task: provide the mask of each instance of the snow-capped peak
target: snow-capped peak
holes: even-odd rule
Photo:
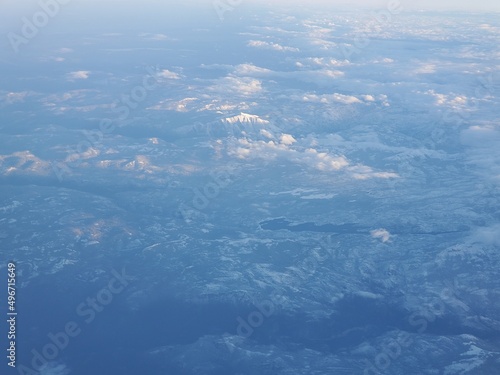
[[[258,116],[257,115],[253,115],[241,112],[240,114],[235,116],[223,119],[222,122],[233,124],[238,123],[242,123],[242,124],[246,123],[259,124],[267,124],[270,122],[269,121],[262,119]]]

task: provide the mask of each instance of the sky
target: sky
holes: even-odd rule
[[[382,12],[392,8],[397,10],[400,3],[403,11],[447,11],[486,12],[484,13],[500,12],[500,0],[481,0],[477,1],[465,0],[327,0],[187,0],[180,2],[176,0],[145,0],[139,3],[131,0],[27,0],[20,2],[16,0],[0,0],[0,35],[0,52],[9,47],[8,33],[19,33],[27,19],[31,20],[43,8],[43,4],[47,4],[57,2],[61,4],[60,9],[50,22],[51,29],[62,23],[76,31],[85,28],[93,28],[98,24],[114,29],[121,25],[126,28],[132,23],[137,24],[143,23],[159,27],[164,25],[190,27],[189,25],[200,25],[218,20],[216,6],[220,9],[229,8],[231,12],[222,12],[232,15],[231,19],[237,22],[239,18],[250,12],[251,8],[255,6],[272,7],[279,5],[290,11],[315,11],[323,9],[330,10],[359,10],[366,8]],[[1,53],[0,60],[4,60]],[[59,17],[60,13],[66,16]]]
[[[404,8],[410,10],[460,10],[483,11],[500,11],[500,2],[497,0],[482,0],[478,1],[464,0],[421,0],[417,1],[409,0],[399,0]],[[397,0],[273,0],[273,4],[289,4],[293,3],[300,4],[307,6],[313,5],[328,6],[334,6],[338,5],[356,7],[362,7],[383,9],[393,2],[397,3]],[[270,2],[262,0],[242,0],[249,2]]]
[[[339,6],[377,8],[380,9],[387,8],[391,3],[399,1],[406,10],[459,10],[482,11],[496,11],[500,12],[500,2],[497,0],[481,0],[477,1],[467,0],[421,0],[417,1],[409,0],[274,0],[271,2],[267,0],[186,0],[181,3],[187,3],[202,7],[211,6],[218,2],[230,6],[234,6],[256,4],[266,4],[299,5],[307,7],[314,6]],[[13,6],[27,8],[39,5],[42,2],[50,2],[56,0],[29,0],[23,1],[21,6],[17,0],[0,0],[0,14],[10,11]],[[97,3],[101,4],[105,2],[120,4],[120,6],[127,4],[138,4],[134,1],[126,0],[60,0],[61,2],[70,3],[84,3],[88,4]],[[143,8],[146,4],[155,3],[165,5],[172,5],[180,3],[176,0],[147,0],[142,2],[136,7]]]

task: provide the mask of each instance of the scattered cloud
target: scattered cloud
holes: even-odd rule
[[[314,102],[328,104],[334,102],[345,104],[350,104],[361,103],[361,100],[354,96],[339,94],[340,93],[326,94],[322,95],[310,94],[304,94],[301,99],[305,102]]]
[[[292,145],[292,144],[297,142],[293,136],[289,134],[282,134],[280,138],[280,143],[286,145]]]
[[[391,237],[391,236],[390,232],[385,229],[381,228],[380,229],[372,230],[370,233],[373,239],[379,239],[384,243],[389,242]]]
[[[497,146],[500,142],[500,130],[496,126],[492,125],[474,125],[463,131],[461,137],[463,145],[478,147],[476,148],[489,148],[492,146]]]
[[[141,33],[138,35],[142,38],[156,41],[160,41],[173,40],[172,38],[164,34],[160,33]]]
[[[385,179],[392,179],[401,177],[397,173],[393,172],[375,172],[372,168],[365,166],[359,166],[361,167],[356,166],[351,168],[352,174],[355,179],[360,180],[365,180],[374,178]]]
[[[337,195],[335,194],[332,193],[328,194],[313,194],[304,196],[300,196],[300,199],[309,200],[329,199],[331,199]]]
[[[269,69],[256,66],[252,64],[242,64],[234,67],[232,71],[232,75],[253,77],[260,78],[271,78],[294,79],[305,82],[312,83],[322,86],[328,85],[337,80],[345,75],[345,73],[339,70],[326,68],[291,71],[274,71]]]
[[[177,80],[181,79],[181,76],[178,74],[169,70],[165,69],[163,69],[157,73],[157,76],[160,78]]]
[[[298,48],[286,46],[283,46],[277,43],[268,42],[264,41],[252,40],[247,43],[248,46],[258,48],[270,50],[272,50],[284,52],[297,52],[301,51]]]
[[[47,175],[51,173],[51,168],[49,162],[38,157],[30,151],[21,151],[6,155],[0,155],[0,174],[3,175],[31,174],[36,175]]]
[[[261,129],[260,132],[260,134],[269,139],[274,139],[274,135],[272,133],[265,129]]]
[[[261,93],[263,90],[262,85],[262,81],[254,78],[248,77],[243,77],[227,76],[216,80],[214,85],[208,87],[207,90],[213,92],[219,93],[224,95],[249,96]]]
[[[87,100],[90,95],[94,95],[99,92],[97,90],[83,89],[77,90],[72,90],[65,92],[61,94],[53,94],[48,96],[41,101],[46,102],[65,102],[71,100],[77,100],[83,102]]]
[[[0,103],[12,104],[20,102],[24,102],[26,98],[34,94],[34,92],[30,91],[21,91],[19,92],[8,92],[0,96]]]
[[[91,73],[90,71],[86,71],[80,70],[82,71],[78,71],[72,72],[67,74],[67,79],[70,81],[79,80],[83,80],[88,79]]]
[[[488,227],[483,227],[476,230],[472,237],[474,241],[483,243],[483,244],[495,246],[500,246],[500,224],[495,224]]]
[[[435,73],[437,68],[436,64],[428,64],[426,63],[421,65],[417,68],[414,71],[415,74],[428,74]]]
[[[339,67],[344,67],[352,64],[347,60],[339,60],[331,58],[317,57],[307,57],[309,58],[302,59],[296,62],[296,66],[301,68],[306,67],[322,67],[326,68]]]
[[[110,109],[114,106],[110,99],[107,99],[99,90],[83,89],[73,90],[57,94],[53,94],[40,99],[43,107],[52,112],[59,114],[70,111],[85,112],[90,112],[99,109]]]
[[[231,103],[227,101],[222,101],[217,99],[213,99],[210,103],[206,104],[198,110],[203,111],[214,111],[218,113],[228,112],[229,111],[233,111],[237,109],[242,110],[247,110],[251,107],[245,102],[240,102],[236,104],[235,103]]]
[[[267,141],[257,140],[257,141],[245,138],[237,139],[237,143],[230,148],[229,154],[240,159],[263,159],[269,161],[280,159],[286,159],[295,164],[305,164],[315,169],[327,172],[330,171],[337,171],[346,167],[350,164],[344,156],[338,156],[323,152],[319,152],[313,148],[305,149],[293,149],[289,147],[290,145],[283,143],[278,143],[272,140]],[[284,137],[286,141],[292,141],[288,137]]]
[[[461,142],[466,148],[467,165],[472,165],[476,167],[474,171],[477,176],[481,176],[483,180],[499,185],[500,183],[500,149],[498,145],[500,144],[500,127],[494,124],[473,125],[462,131],[460,136]]]
[[[239,64],[241,65],[237,65],[234,69],[234,74],[241,76],[269,76],[269,75],[273,74],[273,71],[269,69],[259,67],[252,64]]]
[[[41,57],[40,56],[39,61],[44,62],[56,62],[58,63],[66,61],[66,58],[59,56],[50,56],[46,57]]]
[[[432,89],[424,93],[431,96],[435,99],[435,105],[440,106],[446,106],[456,110],[461,110],[466,108],[468,104],[468,100],[467,96],[453,93],[446,94],[438,93]]]
[[[180,112],[187,112],[192,109],[191,107],[194,102],[198,101],[198,98],[191,97],[187,97],[178,101],[174,100],[168,100],[160,101],[157,105],[147,108],[154,110],[168,110]]]

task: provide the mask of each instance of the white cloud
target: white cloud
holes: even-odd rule
[[[312,148],[308,148],[305,152],[303,159],[309,164],[315,168],[322,171],[334,171],[342,169],[348,166],[349,164],[348,160],[343,156],[333,156],[325,152],[319,152]]]
[[[474,125],[461,132],[461,142],[466,148],[467,163],[476,167],[474,172],[487,181],[497,185],[500,184],[500,128],[497,124]]]
[[[488,148],[492,146],[498,146],[500,142],[500,131],[496,129],[496,127],[492,125],[474,125],[463,131],[461,135],[461,139],[463,144],[468,146],[472,146],[480,148]]]
[[[67,74],[67,79],[71,81],[82,79],[88,79],[90,75],[91,72],[89,71],[85,71],[81,70],[83,71],[78,71],[72,72]]]
[[[138,35],[145,39],[153,40],[158,41],[172,40],[173,39],[164,34],[159,33],[155,34],[149,33],[142,33]]]
[[[310,58],[303,59],[297,62],[297,66],[302,67],[321,67],[325,68],[338,67],[348,66],[352,63],[347,60],[339,60],[331,58],[315,57],[308,57]]]
[[[265,129],[261,129],[260,132],[260,134],[269,139],[274,139],[274,135],[267,130]]]
[[[269,75],[273,73],[273,71],[268,69],[259,67],[252,64],[239,64],[241,65],[237,65],[234,69],[234,74],[241,76],[262,76]]]
[[[66,61],[66,58],[59,56],[49,56],[45,57],[41,57],[40,56],[39,61],[44,62],[56,62],[58,63]]]
[[[239,102],[238,104],[234,103],[230,103],[226,101],[223,101],[215,99],[208,104],[205,104],[204,106],[199,109],[199,111],[215,111],[219,113],[221,113],[229,111],[233,111],[237,109],[243,110],[247,110],[250,108],[248,104],[244,102]]]
[[[160,101],[157,105],[147,108],[153,110],[168,110],[180,112],[187,112],[191,110],[192,104],[199,100],[196,98],[188,97],[178,101],[174,100],[168,100]]]
[[[51,166],[49,162],[38,157],[29,151],[21,151],[6,155],[0,155],[0,174],[7,175],[13,173],[21,173],[37,175],[46,175],[52,173]]]
[[[500,224],[494,224],[493,226],[480,228],[476,230],[472,237],[473,240],[479,242],[489,245],[500,246]]]
[[[331,199],[337,195],[332,193],[331,193],[329,194],[313,194],[305,196],[301,196],[300,198],[302,199],[309,200],[330,199]]]
[[[328,86],[332,84],[332,82],[336,81],[345,75],[345,73],[341,71],[337,70],[325,69],[319,69],[315,70],[298,71],[290,72],[275,72],[274,76],[283,78],[292,79],[296,79],[304,82],[313,83],[319,86]]]
[[[229,154],[241,159],[263,159],[269,161],[277,159],[286,159],[295,164],[307,165],[312,168],[326,172],[333,171],[337,171],[346,167],[350,164],[344,156],[337,156],[324,152],[320,152],[311,148],[305,150],[301,149],[293,149],[288,145],[270,140],[266,142],[261,140],[256,141],[244,138],[236,141],[238,142],[229,149]],[[288,137],[284,138],[289,141]]]
[[[366,180],[370,178],[380,178],[384,179],[395,178],[399,178],[399,174],[392,172],[377,172],[373,171],[370,167],[363,167],[363,169],[369,168],[368,169],[368,171],[363,171],[363,173],[360,173],[356,172],[357,167],[354,167],[350,169],[353,173],[353,177],[357,180]]]
[[[318,38],[314,36],[311,36],[310,40],[310,44],[316,48],[318,48],[325,51],[331,50],[338,49],[338,44],[329,40],[321,38]]]
[[[289,134],[282,134],[280,138],[280,143],[286,145],[291,145],[296,142],[297,142],[293,136]]]
[[[261,81],[257,79],[249,77],[240,77],[228,76],[217,80],[215,84],[207,88],[209,91],[221,93],[225,96],[230,95],[251,96],[262,92],[263,90]]]
[[[251,47],[278,51],[285,52],[299,52],[299,49],[294,47],[285,46],[275,43],[263,41],[254,40],[250,40],[247,45]]]
[[[97,158],[101,154],[101,150],[97,148],[93,147],[89,147],[88,149],[83,152],[75,152],[71,154],[68,155],[65,160],[66,163],[72,163],[78,160],[85,160]]]
[[[163,69],[157,73],[157,76],[160,78],[170,79],[177,80],[181,79],[181,76],[178,74],[169,70],[165,69]]]
[[[24,102],[27,97],[33,95],[33,92],[29,91],[24,91],[20,92],[8,92],[1,96],[0,97],[0,102],[4,102],[7,104],[12,104],[18,102]]]
[[[58,94],[53,94],[43,98],[40,100],[42,104],[47,110],[60,114],[69,111],[89,112],[99,108],[113,108],[113,104],[109,102],[103,102],[100,90],[81,89],[79,90],[73,90]]]
[[[97,90],[81,89],[79,90],[72,90],[65,92],[61,94],[53,94],[48,96],[41,101],[46,102],[65,102],[69,100],[77,100],[83,102],[87,100],[90,95],[95,95],[99,92]]]
[[[435,104],[438,106],[446,106],[451,108],[455,110],[463,110],[467,107],[468,103],[468,98],[464,95],[460,95],[453,93],[446,94],[438,93],[434,90],[429,90],[425,93],[435,98]]]
[[[327,104],[334,102],[345,104],[350,104],[361,103],[361,100],[354,96],[339,94],[338,92],[333,94],[326,94],[322,95],[310,94],[306,94],[302,96],[302,100],[306,102],[315,102]],[[296,99],[298,97],[293,97]]]
[[[376,239],[380,239],[383,243],[385,243],[389,241],[391,237],[391,234],[385,229],[381,228],[379,229],[373,230],[369,233],[371,234],[372,238]]]
[[[413,71],[413,73],[418,74],[431,74],[436,72],[437,70],[437,65],[432,63],[423,63],[417,68]]]
[[[72,106],[49,107],[49,110],[55,113],[60,114],[71,111],[82,112],[90,112],[94,111],[98,109],[108,109],[113,108],[113,104],[100,104],[98,105],[94,105]]]
[[[241,64],[234,67],[221,66],[221,68],[232,70],[232,76],[238,76],[274,78],[295,79],[305,82],[314,83],[320,86],[328,85],[337,80],[345,75],[343,71],[327,68],[315,69],[309,70],[287,71],[274,71],[269,69],[256,66],[252,64]]]

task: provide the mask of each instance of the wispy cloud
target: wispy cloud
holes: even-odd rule
[[[24,102],[27,97],[33,95],[34,93],[30,91],[22,91],[20,92],[10,92],[6,93],[3,95],[0,94],[0,102],[3,102],[7,104],[11,104],[19,102]]]
[[[158,33],[142,33],[138,35],[142,38],[157,41],[162,41],[173,40],[172,38],[164,34]]]

